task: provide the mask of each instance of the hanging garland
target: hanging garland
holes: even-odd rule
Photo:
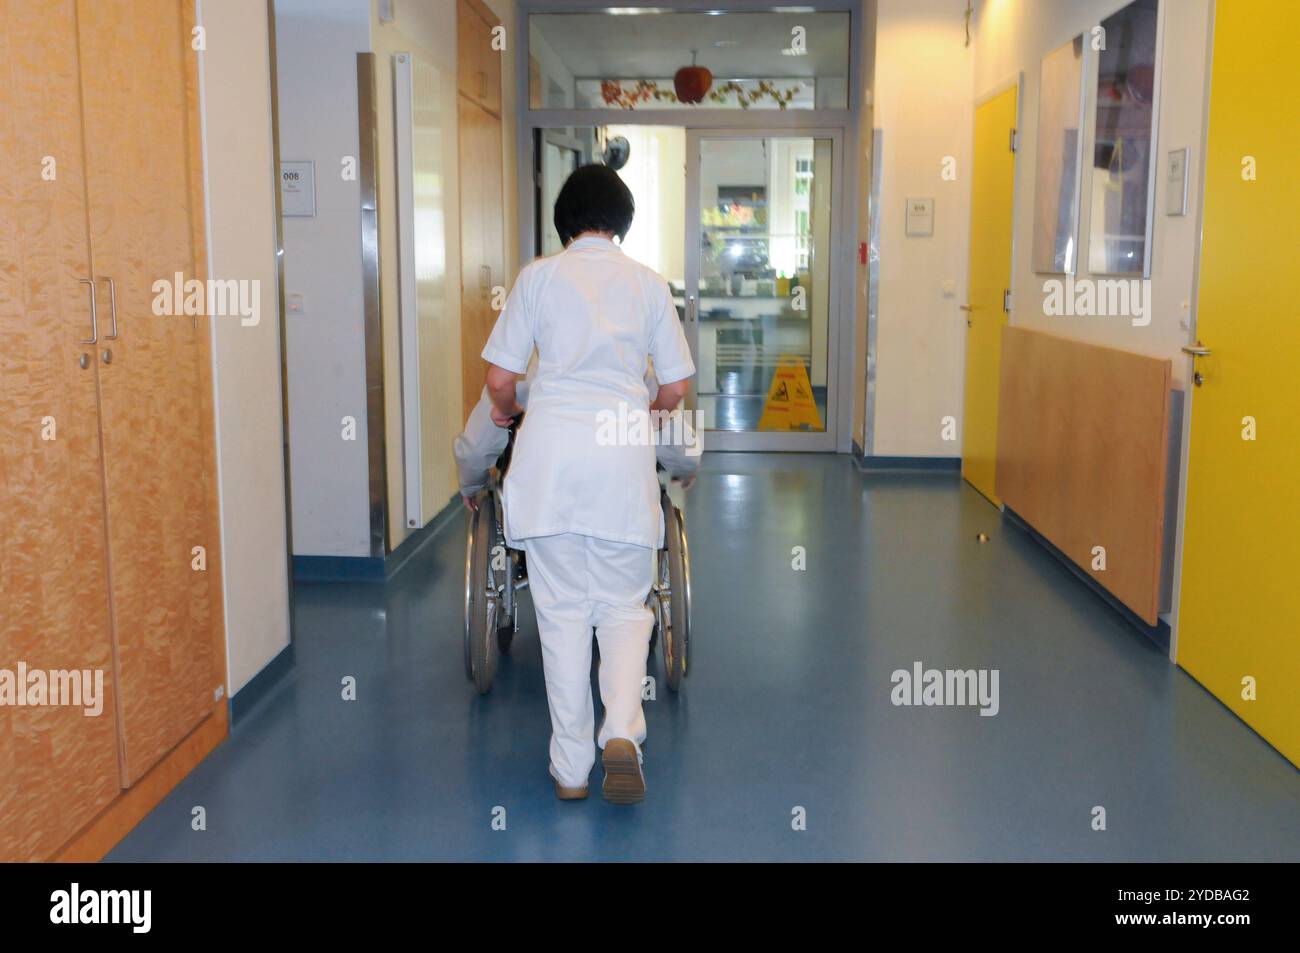
[[[640,104],[653,100],[657,102],[679,102],[674,90],[661,88],[657,82],[652,80],[637,80],[634,86],[626,89],[619,80],[601,80],[601,95],[605,105],[630,110],[635,109]],[[715,103],[724,103],[730,95],[734,94],[740,108],[745,111],[753,104],[764,98],[772,99],[780,110],[785,110],[799,90],[797,86],[781,90],[768,80],[760,80],[756,88],[748,89],[734,81],[727,81],[709,92],[706,98]]]

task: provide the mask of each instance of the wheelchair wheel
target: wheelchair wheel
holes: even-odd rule
[[[689,672],[690,648],[690,574],[689,559],[683,514],[664,493],[660,502],[664,512],[665,544],[659,555],[659,571],[658,640],[662,653],[665,675],[669,688],[674,691],[680,690],[682,682]]]
[[[498,619],[500,612],[500,598],[491,563],[497,530],[496,510],[492,494],[485,494],[480,499],[479,509],[471,515],[467,534],[464,645],[466,673],[480,694],[486,694],[491,688],[499,653],[498,632]]]
[[[493,553],[504,554],[504,568],[492,568],[494,587],[500,595],[497,608],[496,631],[498,649],[501,655],[509,655],[517,627],[518,599],[515,582],[522,574],[522,568],[518,560],[522,559],[522,553],[514,554],[507,548],[504,533],[504,516],[499,495],[494,494],[496,518],[496,530],[492,547]]]

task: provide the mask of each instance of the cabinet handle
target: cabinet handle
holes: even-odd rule
[[[119,335],[116,303],[115,282],[111,277],[105,276],[101,276],[100,280],[108,282],[110,293],[111,317],[111,332],[105,336],[105,340],[117,340]]]
[[[91,320],[92,334],[91,338],[78,342],[84,345],[92,345],[98,342],[97,317],[97,310],[95,294],[95,282],[91,279],[82,278],[77,281],[89,287]]]
[[[492,276],[491,266],[485,264],[480,266],[480,287],[484,290],[490,290],[491,286]]]

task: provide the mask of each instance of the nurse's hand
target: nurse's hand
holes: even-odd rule
[[[502,415],[494,405],[491,411],[491,418],[493,423],[498,427],[507,428],[519,415],[523,413],[524,408],[517,403],[509,415]]]
[[[477,512],[479,508],[478,500],[474,497],[462,495],[462,502],[467,511],[473,512]]]

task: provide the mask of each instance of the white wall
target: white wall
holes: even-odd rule
[[[874,122],[883,132],[881,163],[880,256],[876,350],[876,389],[871,450],[878,456],[958,456],[961,444],[941,440],[942,417],[962,417],[965,325],[960,307],[967,295],[971,152],[973,113],[973,50],[966,47],[961,5],[945,0],[877,0],[874,96]],[[934,236],[926,238],[905,236],[905,200],[910,197],[935,198]],[[945,181],[941,175],[945,155],[956,158],[956,181]],[[870,181],[864,177],[859,187],[869,191]],[[858,307],[865,321],[865,300]]]
[[[341,172],[343,156],[358,157],[359,146],[355,55],[370,48],[370,0],[276,0],[276,29],[281,161],[314,160],[317,212],[314,218],[284,217],[283,228],[285,293],[304,295],[305,313],[286,316],[293,525],[293,546],[298,555],[369,556],[369,495],[360,232],[360,181],[343,179]],[[356,440],[343,441],[341,419],[347,415],[356,419]]]
[[[237,317],[212,321],[229,694],[235,693],[289,643],[288,574],[282,440],[280,349],[275,234],[275,204],[267,12],[264,0],[201,0],[198,16],[207,33],[207,51],[200,54],[210,277],[260,282],[260,323],[244,327]]]
[[[975,22],[975,92],[979,94],[1024,71],[1024,86],[1015,216],[1012,323],[1075,339],[1157,357],[1173,358],[1174,387],[1184,389],[1189,366],[1179,349],[1187,343],[1196,254],[1201,150],[1203,131],[1210,0],[1163,0],[1165,33],[1160,70],[1156,147],[1153,153],[1157,166],[1151,278],[1152,320],[1148,327],[1134,327],[1128,318],[1047,316],[1043,312],[1045,276],[1033,274],[1031,262],[1032,218],[1040,59],[1048,52],[1100,23],[1104,18],[1126,5],[1126,0],[984,0],[977,7]],[[1190,146],[1188,215],[1170,218],[1164,214],[1165,184],[1162,172],[1168,151]],[[1085,125],[1082,195],[1091,195],[1092,128],[1090,119]],[[1090,203],[1082,202],[1080,235],[1088,236]],[[1077,277],[1087,277],[1085,253]],[[1089,100],[1096,101],[1090,83]]]
[[[878,0],[875,81],[875,125],[883,130],[880,274],[873,454],[955,456],[961,445],[941,441],[938,421],[949,413],[961,420],[964,368],[964,323],[958,308],[967,295],[970,149],[974,102],[1024,73],[1015,209],[1012,323],[1068,337],[1173,360],[1174,386],[1184,388],[1189,365],[1178,349],[1187,342],[1194,275],[1199,195],[1191,188],[1188,215],[1173,218],[1163,215],[1165,183],[1157,174],[1151,275],[1152,322],[1138,329],[1126,319],[1049,317],[1043,314],[1043,276],[1034,275],[1030,264],[1039,62],[1042,56],[1125,5],[1125,0],[983,0],[975,5],[972,48],[965,49],[961,5],[941,0]],[[1161,167],[1169,150],[1191,147],[1189,182],[1199,182],[1210,0],[1166,0],[1155,157]],[[934,239],[904,238],[903,203],[908,196],[936,197]],[[945,183],[939,176],[940,158],[948,153],[958,159],[958,181]],[[1089,207],[1084,202],[1080,234],[1087,235]],[[952,280],[957,295],[944,298],[941,285]],[[1085,163],[1083,192],[1090,194],[1089,163]]]

